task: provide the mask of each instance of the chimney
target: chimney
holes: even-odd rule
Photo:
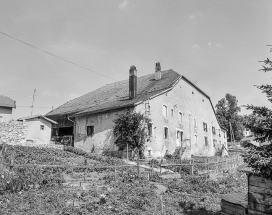
[[[133,99],[137,97],[137,71],[135,66],[131,66],[129,72],[129,99]]]
[[[156,62],[155,71],[155,80],[160,80],[161,78],[161,67],[159,61],[157,64]]]

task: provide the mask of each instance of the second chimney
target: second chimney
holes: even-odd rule
[[[135,66],[131,66],[129,72],[129,99],[133,99],[137,97],[137,71]]]
[[[155,71],[155,80],[160,80],[161,78],[161,67],[159,61],[157,64],[156,62]]]

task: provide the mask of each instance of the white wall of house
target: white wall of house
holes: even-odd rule
[[[214,155],[217,146],[219,149],[219,144],[223,142],[223,135],[219,135],[220,128],[208,98],[198,91],[188,83],[181,79],[172,90],[164,94],[149,100],[150,112],[149,118],[151,118],[153,125],[153,136],[147,146],[152,149],[152,156],[157,157],[164,156],[167,149],[171,155],[179,145],[177,138],[177,130],[182,131],[183,133],[183,139],[188,139],[185,143],[186,147],[185,153],[188,158],[192,155],[206,156],[210,156]],[[144,113],[147,105],[143,103],[143,104],[137,106],[136,110]],[[164,128],[168,127],[168,138],[165,139],[164,134]],[[207,133],[203,128],[203,122],[207,123]],[[163,106],[167,106],[167,116],[165,116],[165,111]],[[182,113],[182,123],[179,119],[179,113]],[[208,140],[208,144],[205,146],[205,135]],[[215,134],[212,133],[212,127],[215,127]],[[196,122],[196,127],[194,126],[194,122]]]
[[[95,152],[100,153],[105,149],[112,150],[116,150],[118,149],[114,142],[114,138],[112,130],[114,124],[113,120],[117,118],[117,114],[123,113],[127,110],[116,110],[114,111],[110,111],[106,113],[102,113],[89,115],[81,116],[75,118],[75,140],[74,147],[82,149],[86,151],[90,151],[95,150]],[[93,135],[88,135],[87,130],[87,126],[93,126]]]
[[[0,122],[7,122],[12,119],[12,108],[8,107],[0,107]]]
[[[48,144],[50,143],[51,133],[51,122],[48,121],[41,118],[40,119],[36,118],[32,119],[28,119],[26,120],[26,124],[28,128],[28,132],[26,138],[26,140],[32,140],[36,142],[34,143],[41,144]]]

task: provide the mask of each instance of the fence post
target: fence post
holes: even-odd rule
[[[219,157],[216,157],[216,159],[217,165],[216,163],[217,167],[216,165],[216,171],[218,175],[219,173]]]
[[[84,182],[86,179],[86,174],[87,166],[86,168],[87,164],[87,159],[85,157],[84,162],[84,167],[85,165],[84,172]]]
[[[161,168],[162,162],[163,160],[161,158],[160,167],[160,175],[162,171],[162,166]]]
[[[164,207],[162,197],[162,195],[160,195],[161,209],[161,214],[164,215]]]

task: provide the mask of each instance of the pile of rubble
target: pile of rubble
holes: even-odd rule
[[[1,122],[0,125],[0,142],[5,143],[18,143],[27,141],[25,139],[27,135],[27,126],[24,122],[12,121],[14,120],[7,122]]]

